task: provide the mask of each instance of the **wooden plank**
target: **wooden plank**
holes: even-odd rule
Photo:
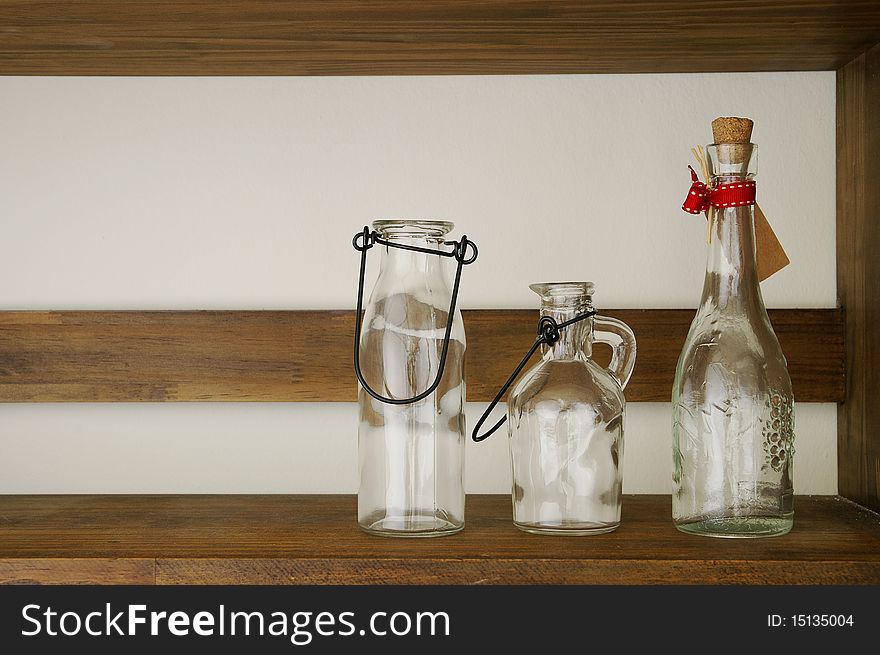
[[[787,360],[794,387],[795,399],[806,402],[836,402],[842,398],[845,383],[843,334],[840,324],[843,319],[842,311],[835,309],[815,310],[771,310],[769,314]],[[537,317],[537,311],[519,310],[481,310],[464,312],[468,342],[468,400],[491,400],[534,339]],[[636,335],[638,352],[635,370],[626,391],[627,400],[634,402],[666,402],[670,400],[676,364],[694,314],[694,310],[632,310],[602,309],[600,313],[621,319],[631,327]],[[596,346],[596,360],[606,364],[611,353],[602,346]]]
[[[483,0],[464,2],[457,0],[266,0],[145,2],[141,0],[63,0],[57,1],[1,0],[0,11],[0,75],[355,75],[688,72],[799,70],[834,70],[880,39],[880,5],[874,0],[766,0],[762,2],[644,0]]]
[[[718,540],[683,534],[673,528],[669,496],[625,496],[622,527],[612,533],[596,537],[558,538],[528,535],[512,527],[509,496],[469,496],[466,529],[455,536],[428,540],[385,539],[365,534],[356,526],[356,502],[351,496],[1,496],[0,559],[4,580],[69,581],[93,562],[154,560],[157,584],[633,584],[656,583],[707,584],[880,584],[880,517],[837,497],[797,497],[795,529],[788,536],[762,540]],[[102,583],[124,582],[110,574]],[[44,572],[38,579],[31,571],[40,566]],[[80,579],[95,575],[87,570]]]
[[[355,401],[357,388],[352,368],[354,311],[205,311],[183,312],[102,311],[98,312],[0,312],[0,402],[257,401]],[[844,374],[843,313],[836,309],[778,310],[769,312],[789,363],[797,401],[833,402],[843,400]],[[468,400],[489,401],[535,337],[537,310],[473,310],[464,312],[467,335]],[[638,342],[637,365],[626,395],[630,401],[669,401],[677,359],[695,311],[691,310],[608,310],[602,312],[622,319],[634,329]],[[597,349],[597,360],[609,356]]]
[[[143,559],[133,558],[120,559],[114,558],[68,558],[46,557],[48,558],[0,559],[0,584],[53,584],[76,585],[151,585],[156,583],[156,563],[154,559],[147,558]]]
[[[837,76],[837,259],[838,291],[841,305],[846,308],[847,371],[849,375],[845,401],[838,414],[838,473],[840,494],[880,511],[880,260],[876,257],[880,247],[880,98],[880,45],[877,45],[839,70]]]
[[[867,584],[880,580],[880,564],[834,562],[829,569],[827,562],[768,562],[709,560],[648,560],[590,559],[577,563],[553,558],[521,560],[512,558],[429,560],[377,560],[373,557],[330,561],[319,559],[292,560],[276,559],[243,560],[191,559],[162,559],[157,562],[157,584],[167,585],[200,584],[256,584],[260,585],[305,584],[345,585],[350,584],[435,584],[452,585],[495,584],[588,585],[627,584]]]

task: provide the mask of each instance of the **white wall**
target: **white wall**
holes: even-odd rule
[[[759,199],[794,263],[763,284],[769,307],[832,307],[836,304],[834,242],[834,73],[695,75],[347,78],[0,78],[0,309],[352,308],[358,259],[349,244],[352,233],[374,218],[422,216],[452,220],[481,246],[480,260],[464,272],[463,307],[537,307],[527,284],[550,279],[590,279],[596,283],[598,307],[696,307],[702,283],[705,232],[702,221],[679,211],[688,183],[689,146],[710,141],[709,122],[717,115],[748,115],[756,120],[754,139],[759,145]],[[0,405],[0,492],[349,492],[355,489],[356,445],[353,404],[32,405]],[[625,475],[627,492],[668,492],[671,471],[668,404],[631,404],[628,413]],[[833,494],[836,490],[836,409],[833,404],[797,405],[796,491]],[[503,435],[469,450],[468,491],[507,492],[508,464]]]

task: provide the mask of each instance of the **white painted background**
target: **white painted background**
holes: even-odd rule
[[[480,260],[464,272],[462,307],[538,307],[528,283],[553,279],[589,279],[596,282],[598,307],[696,307],[702,284],[705,232],[701,221],[678,210],[688,185],[689,146],[710,141],[709,121],[717,115],[748,115],[756,120],[754,139],[759,145],[759,199],[794,263],[763,284],[769,307],[832,307],[836,304],[834,242],[834,73],[779,74],[353,78],[0,78],[0,309],[353,308],[358,257],[349,245],[352,234],[372,218],[426,217],[452,220],[481,246]],[[28,404],[0,406],[0,492],[353,492],[356,487],[356,416],[354,404]],[[624,482],[627,492],[667,493],[671,473],[669,405],[633,403],[628,407]],[[796,490],[801,493],[836,493],[836,407],[832,404],[797,404]],[[469,445],[467,483],[470,492],[507,492],[509,476],[505,437],[499,434],[480,446]],[[483,405],[469,407],[470,425]]]

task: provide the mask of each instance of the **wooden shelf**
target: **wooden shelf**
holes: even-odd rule
[[[139,0],[62,0],[55,2],[6,0],[0,6],[0,75],[356,75],[695,72],[802,70],[835,70],[880,40],[880,4],[873,0],[765,0],[760,2],[716,0],[589,0],[474,0],[367,0],[273,1],[265,0],[146,2]]]
[[[246,311],[154,312],[144,311],[28,312],[0,311],[0,402],[265,401],[355,401],[358,395],[351,359],[355,311]],[[810,402],[840,402],[845,397],[844,313],[838,309],[806,310],[771,310],[770,316],[788,362],[796,400]],[[468,400],[490,401],[535,338],[537,310],[472,310],[463,312],[467,335]],[[636,367],[626,393],[628,401],[669,401],[677,361],[695,310],[602,310],[603,314],[620,318],[633,328],[639,345]],[[597,362],[608,356],[607,348],[597,346]]]
[[[629,496],[624,499],[623,523],[617,531],[603,536],[576,538],[541,537],[518,532],[511,523],[509,496],[469,496],[466,529],[457,535],[435,539],[408,540],[374,537],[361,532],[355,524],[356,502],[353,496],[0,496],[0,583],[202,584],[716,584],[880,584],[880,517],[838,497],[797,497],[795,530],[783,537],[755,540],[719,540],[681,534],[671,526],[669,496]]]
[[[845,326],[847,350],[846,356],[847,386],[844,402],[838,413],[838,465],[840,494],[880,512],[880,332],[877,321],[880,316],[880,259],[875,254],[880,247],[880,183],[880,125],[880,45],[876,45],[837,72],[837,285],[840,302],[847,310]]]
[[[880,185],[874,184],[880,159],[880,3],[875,0],[675,0],[561,0],[430,0],[213,1],[65,0],[50,3],[9,0],[0,3],[0,75],[348,75],[600,73],[837,70],[838,288],[844,310],[770,312],[790,364],[797,400],[842,402],[838,435],[840,493],[880,510],[880,335],[875,320],[880,308],[879,229]],[[457,537],[417,542],[375,539],[360,533],[354,525],[354,500],[349,497],[222,496],[0,497],[0,581],[135,583],[505,583],[880,583],[880,518],[837,497],[798,499],[796,528],[788,537],[755,541],[719,541],[681,535],[670,526],[668,497],[628,497],[621,529],[610,535],[586,539],[551,539],[520,534],[510,524],[507,497],[475,497],[469,501],[469,528]],[[0,314],[0,401],[353,400],[348,343],[354,312],[4,312]],[[668,400],[673,365],[692,314],[682,310],[607,311],[634,325],[639,339],[638,367],[627,393],[630,400]],[[469,398],[487,400],[532,336],[534,312],[472,312]],[[316,335],[324,352],[315,355]]]

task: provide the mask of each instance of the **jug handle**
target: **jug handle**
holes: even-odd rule
[[[612,359],[607,369],[624,390],[627,385],[633,372],[636,356],[636,342],[634,334],[630,328],[620,320],[600,315],[596,315],[593,322],[594,332],[593,338],[594,342],[608,344],[612,350]]]
[[[495,397],[481,416],[472,432],[472,440],[478,443],[488,438],[506,422],[506,415],[501,418],[486,433],[479,434],[482,426],[526,365],[541,345],[553,345],[560,339],[560,330],[564,329],[571,325],[595,316],[595,310],[591,310],[559,324],[551,316],[541,316],[538,325],[538,336],[530,348],[498,392]]]

